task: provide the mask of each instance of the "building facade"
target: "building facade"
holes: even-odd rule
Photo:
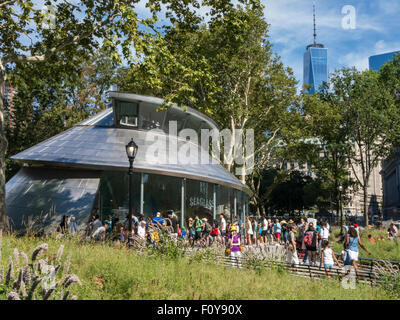
[[[393,51],[395,52],[391,52],[377,55],[371,56],[369,58],[369,69],[372,70],[379,71],[382,66],[387,62],[390,60],[393,60],[395,54],[399,54],[400,52],[400,51]]]
[[[181,225],[186,225],[187,218],[197,216],[201,218],[206,217],[211,221],[222,213],[229,219],[236,217],[244,218],[248,209],[249,189],[229,172],[194,139],[188,140],[186,135],[193,131],[199,135],[202,129],[218,129],[214,121],[198,111],[189,108],[183,109],[175,105],[159,110],[163,103],[162,99],[126,93],[110,92],[112,107],[62,133],[32,147],[12,157],[16,161],[23,163],[23,168],[6,184],[6,204],[9,221],[13,229],[24,229],[34,222],[52,228],[59,224],[63,215],[74,215],[80,228],[84,228],[90,216],[98,213],[102,219],[116,213],[124,219],[128,213],[129,195],[128,177],[127,173],[129,164],[125,149],[126,145],[132,138],[138,146],[138,150],[134,165],[133,185],[134,213],[152,217],[159,211],[164,214],[172,210],[176,214]]]
[[[304,54],[303,84],[311,86],[307,91],[310,94],[312,94],[320,89],[324,82],[328,83],[328,49],[321,44],[315,44],[307,46],[306,51]]]
[[[400,220],[400,182],[399,178],[400,170],[400,153],[397,151],[393,157],[382,162],[382,166],[379,168],[382,179],[383,210],[383,218],[386,220]],[[369,69],[372,70],[379,71],[382,66],[387,62],[394,59],[394,55],[400,53],[400,51],[395,51],[393,52],[385,53],[369,57]]]
[[[400,153],[396,152],[394,157],[386,160],[382,164],[382,169],[381,173],[383,181],[383,215],[386,220],[400,220]]]

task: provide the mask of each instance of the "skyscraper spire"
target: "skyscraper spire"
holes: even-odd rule
[[[316,39],[316,15],[315,4],[315,0],[313,3],[313,14],[314,30],[314,47],[317,44]]]

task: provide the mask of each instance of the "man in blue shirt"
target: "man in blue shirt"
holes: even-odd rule
[[[275,223],[273,227],[274,235],[278,243],[280,243],[281,229],[282,229],[280,223],[279,224],[279,219],[277,219],[276,218]]]
[[[165,222],[163,218],[161,217],[161,213],[159,212],[157,212],[156,217],[153,218],[152,221],[153,224],[158,226],[160,224],[163,226],[165,226]]]

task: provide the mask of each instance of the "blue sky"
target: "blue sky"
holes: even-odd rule
[[[400,50],[400,0],[316,0],[317,22],[317,42],[325,45],[328,49],[329,72],[334,72],[334,70],[345,66],[349,67],[354,66],[360,70],[368,69],[368,56],[381,53]],[[302,85],[303,69],[303,56],[306,46],[313,42],[313,19],[312,0],[264,0],[266,21],[270,24],[270,40],[274,47],[275,52],[279,54],[286,65],[292,68],[297,79]],[[352,30],[343,30],[342,25],[342,8],[346,5],[353,5],[356,10],[356,28]]]

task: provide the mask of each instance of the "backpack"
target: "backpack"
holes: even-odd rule
[[[304,238],[304,242],[306,246],[312,246],[314,233],[315,232],[309,231],[307,232],[306,233],[306,234]]]
[[[218,235],[218,228],[212,228],[210,234],[211,235],[216,235],[214,236]]]

